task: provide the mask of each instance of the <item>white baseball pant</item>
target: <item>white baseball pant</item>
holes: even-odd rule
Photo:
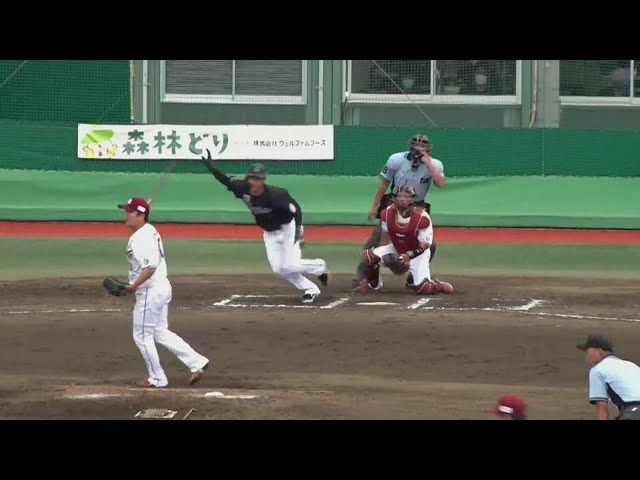
[[[410,262],[410,271],[414,280],[413,284],[417,286],[425,280],[425,279],[431,281],[430,268],[430,261],[431,252],[428,248],[420,255],[414,258]],[[391,243],[387,245],[375,248],[373,251],[376,255],[382,258],[384,255],[393,254],[397,254],[395,247]],[[379,289],[383,283],[380,275],[380,283],[378,287]],[[383,260],[380,264],[384,265]]]
[[[172,297],[172,288],[168,280],[146,289],[141,289],[136,292],[136,300],[133,312],[133,338],[140,351],[148,369],[148,381],[158,387],[164,387],[169,383],[160,361],[156,347],[156,343],[162,345],[172,353],[193,372],[200,370],[210,361],[198,353],[178,335],[168,329],[168,307]]]
[[[302,254],[299,242],[295,241],[295,222],[293,219],[289,224],[283,225],[281,229],[272,232],[264,231],[263,236],[268,260],[273,272],[287,280],[297,288],[305,293],[314,294],[319,294],[320,290],[317,285],[305,277],[304,274],[319,276],[326,272],[326,264],[324,260],[320,259],[302,259]]]

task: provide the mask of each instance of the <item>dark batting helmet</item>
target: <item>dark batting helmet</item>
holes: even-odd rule
[[[410,156],[412,163],[412,168],[416,170],[419,166],[424,152],[430,153],[432,149],[432,144],[429,139],[427,135],[423,134],[416,134],[409,142]]]

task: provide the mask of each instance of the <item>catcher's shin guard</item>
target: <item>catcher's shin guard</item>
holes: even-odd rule
[[[365,265],[365,279],[355,289],[355,293],[366,293],[370,291],[378,288],[381,286],[380,275],[380,269],[378,265]]]

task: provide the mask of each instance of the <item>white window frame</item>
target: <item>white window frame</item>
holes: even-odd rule
[[[343,60],[343,71],[346,71],[346,88],[344,92],[345,99],[350,103],[373,104],[408,104],[417,103],[451,105],[476,105],[480,106],[493,105],[521,105],[522,87],[522,60],[516,60],[516,95],[450,95],[434,94],[436,60],[431,60],[431,79],[430,86],[431,94],[417,94],[413,95],[395,94],[380,94],[352,93],[352,60]]]
[[[207,104],[231,104],[272,105],[306,105],[308,93],[307,90],[307,60],[302,60],[302,94],[298,96],[282,95],[239,95],[235,94],[235,60],[232,61],[232,95],[226,95],[177,94],[166,93],[166,60],[161,60],[160,69],[160,84],[161,102],[166,103]]]
[[[640,106],[640,97],[635,97],[635,92],[634,71],[636,67],[634,60],[630,60],[630,96],[626,97],[608,97],[596,96],[592,97],[588,96],[560,96],[561,105],[566,106],[605,107],[609,106],[618,107],[636,107]]]

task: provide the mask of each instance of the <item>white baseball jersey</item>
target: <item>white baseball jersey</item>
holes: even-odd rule
[[[131,235],[128,242],[127,253],[129,265],[128,276],[130,284],[133,284],[139,277],[144,269],[149,268],[156,268],[155,272],[140,288],[144,289],[168,281],[167,276],[167,268],[163,244],[160,234],[153,225],[147,223]]]

